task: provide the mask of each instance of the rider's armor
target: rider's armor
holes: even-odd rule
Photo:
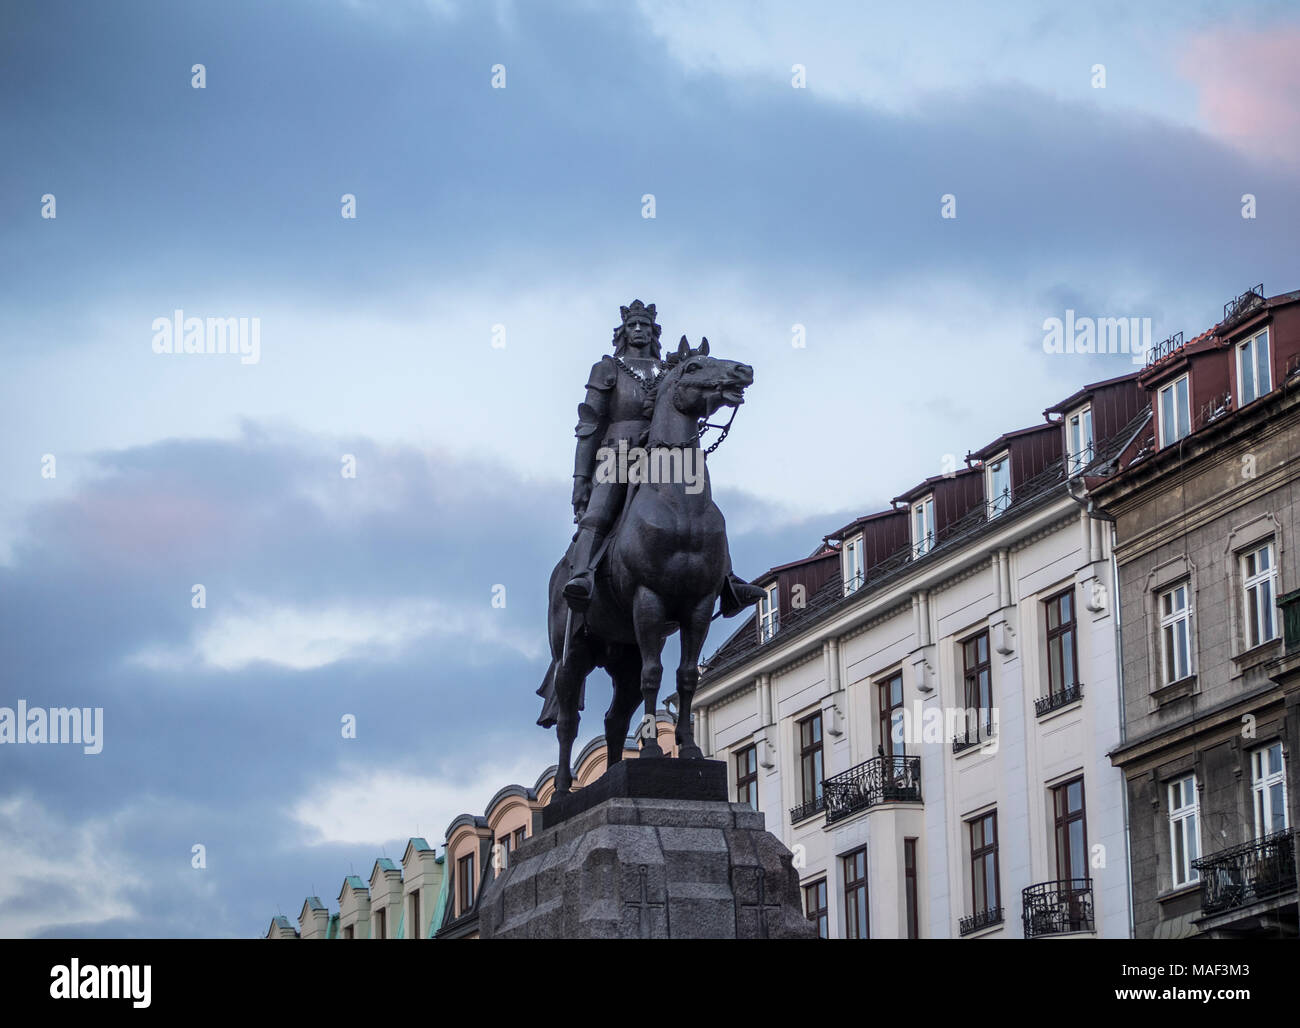
[[[599,452],[605,447],[616,448],[624,441],[629,448],[645,445],[652,410],[652,394],[647,387],[661,369],[658,360],[638,360],[620,367],[616,358],[607,355],[593,366],[587,384],[586,401],[579,406],[574,476],[580,492],[583,483],[592,482]],[[602,481],[592,483],[585,510],[579,521],[579,531],[573,554],[573,565],[577,572],[565,589],[565,596],[581,606],[590,599],[592,559],[621,510],[627,490],[626,482]]]
[[[576,433],[574,508],[579,509],[585,489],[591,489],[578,522],[579,528],[572,551],[572,566],[576,572],[564,588],[564,595],[571,608],[584,611],[591,598],[594,560],[604,539],[623,507],[628,483],[616,481],[593,481],[599,453],[605,446],[616,450],[622,441],[630,448],[645,445],[653,409],[653,382],[663,369],[658,359],[605,356],[592,367],[586,387],[586,401],[580,405]],[[722,615],[729,617],[762,597],[763,590],[747,584],[729,573],[722,589]],[[655,306],[644,307],[639,300],[622,311],[625,326],[630,313],[646,314],[653,324]]]

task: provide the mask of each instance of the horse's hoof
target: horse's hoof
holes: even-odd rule
[[[661,758],[665,756],[663,751],[657,742],[651,742],[647,741],[642,743],[640,750],[640,758]]]
[[[679,759],[703,759],[704,756],[700,747],[696,745],[689,745],[680,748],[679,755]]]

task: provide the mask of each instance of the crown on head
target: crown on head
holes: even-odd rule
[[[637,315],[645,317],[654,325],[656,321],[656,309],[655,304],[644,305],[641,300],[635,299],[630,306],[624,306],[620,307],[622,323],[626,325],[630,318]]]

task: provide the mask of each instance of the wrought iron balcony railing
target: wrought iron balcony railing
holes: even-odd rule
[[[823,784],[827,824],[832,823],[867,807],[888,802],[922,802],[920,757],[902,755],[882,756],[871,759],[847,771],[825,780]]]
[[[801,821],[823,810],[825,806],[825,795],[819,795],[790,809],[790,815],[791,825]]]
[[[1202,915],[1211,915],[1243,907],[1296,889],[1295,834],[1294,830],[1284,830],[1195,860],[1191,863],[1200,872]]]
[[[1075,684],[1035,700],[1036,717],[1041,717],[1048,713],[1081,699],[1082,691],[1082,683]]]
[[[1184,345],[1183,331],[1179,331],[1147,350],[1146,367],[1149,367],[1176,352]]]
[[[1229,322],[1250,310],[1264,301],[1263,284],[1260,283],[1245,291],[1224,305],[1224,313],[1223,322]]]
[[[996,906],[959,919],[959,935],[964,936],[984,928],[1001,923],[1004,919],[1002,907]]]
[[[982,747],[996,738],[996,727],[988,717],[988,710],[981,710],[979,719],[969,721],[952,741],[952,750],[954,754],[959,753],[974,747]]]
[[[1090,931],[1095,931],[1092,886],[1091,878],[1052,881],[1033,885],[1023,890],[1023,922],[1025,938]]]
[[[1286,648],[1288,653],[1300,650],[1300,590],[1295,590],[1278,597],[1277,604],[1282,613],[1282,618]]]

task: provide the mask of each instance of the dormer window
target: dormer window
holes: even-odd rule
[[[998,516],[1010,506],[1011,498],[1010,464],[1009,453],[1003,453],[986,465],[985,487],[988,500],[988,515],[990,519]]]
[[[759,601],[759,631],[760,643],[768,641],[774,637],[779,627],[779,618],[778,585],[774,584],[766,588],[764,597]]]
[[[1067,416],[1066,429],[1068,460],[1068,475],[1073,476],[1078,475],[1095,457],[1091,406],[1087,406]]]
[[[862,551],[863,543],[863,536],[859,535],[843,543],[842,570],[845,596],[853,592],[864,583],[864,564]]]
[[[1269,392],[1272,388],[1268,329],[1267,328],[1238,345],[1237,350],[1238,407],[1243,407]]]
[[[912,525],[912,548],[914,557],[924,556],[933,548],[935,540],[934,504],[932,494],[913,504],[911,509]]]
[[[1170,445],[1190,434],[1189,377],[1184,375],[1159,390],[1160,435],[1162,448]]]

